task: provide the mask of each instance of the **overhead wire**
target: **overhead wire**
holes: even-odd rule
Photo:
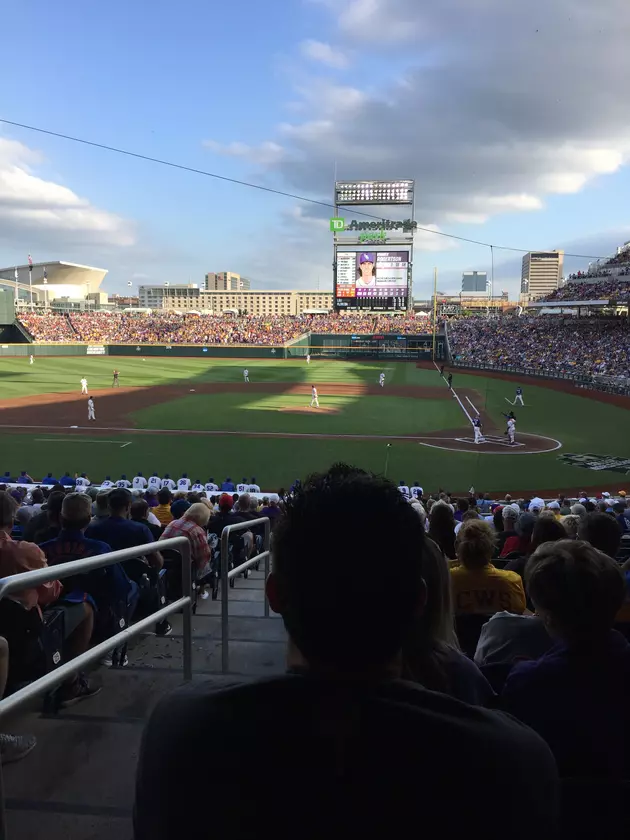
[[[202,169],[98,142],[52,130],[11,120],[0,118],[0,123],[94,148],[190,173],[284,197],[321,207],[336,210],[340,208],[348,210],[348,205],[338,205],[298,194],[212,172]],[[422,226],[416,225],[415,230],[496,250],[524,253],[529,253],[542,249],[528,249],[510,246],[498,245]],[[398,222],[351,207],[352,212],[359,216],[379,221]],[[606,257],[565,252],[563,256],[583,259],[598,260]]]

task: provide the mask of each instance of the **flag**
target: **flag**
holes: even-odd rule
[[[33,263],[31,255],[29,253],[28,258],[29,272],[32,272]]]
[[[43,278],[44,282],[47,282],[47,270],[45,266],[43,269]]]
[[[19,274],[18,269],[19,268],[15,267],[14,272],[14,277],[16,284],[19,280]]]

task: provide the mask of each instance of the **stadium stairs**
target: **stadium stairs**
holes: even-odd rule
[[[99,667],[90,677],[104,687],[100,694],[53,716],[41,713],[41,702],[2,721],[2,731],[14,734],[35,733],[39,744],[26,758],[3,769],[9,840],[93,840],[130,840],[136,766],[143,727],[154,705],[164,694],[182,684],[182,615],[171,617],[173,633],[164,638],[144,634],[129,644],[129,667],[118,669]],[[221,675],[221,601],[200,600],[193,621],[193,681],[209,680],[218,685],[243,678],[281,673],[284,669],[285,633],[280,617],[263,618],[263,570],[250,572],[248,580],[239,576],[229,594],[230,674]]]

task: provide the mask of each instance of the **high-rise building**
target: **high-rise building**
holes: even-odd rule
[[[564,251],[559,249],[554,251],[540,251],[527,253],[522,260],[521,295],[521,301],[526,302],[532,301],[550,294],[559,287],[563,274]]]
[[[163,300],[165,296],[176,294],[181,297],[192,296],[198,295],[199,289],[197,284],[174,284],[167,283],[160,285],[143,285],[139,286],[139,304],[141,308],[159,309],[163,308]]]
[[[487,294],[487,272],[473,271],[465,271],[462,275],[462,284],[461,288],[462,294]]]
[[[205,290],[210,291],[249,291],[251,284],[249,279],[242,277],[238,274],[233,272],[226,271],[216,273],[210,272],[205,275]]]
[[[310,313],[327,313],[333,309],[333,293],[310,290],[291,291],[287,290],[243,291],[233,291],[189,289],[172,285],[164,296],[162,305],[164,309],[184,312],[193,310],[203,313],[220,314],[225,311],[260,316],[285,315],[300,315]]]

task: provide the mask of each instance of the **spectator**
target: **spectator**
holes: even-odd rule
[[[190,501],[185,498],[176,498],[171,505],[170,511],[173,519],[177,520],[180,519],[191,505]]]
[[[39,514],[35,514],[29,521],[26,526],[24,532],[24,539],[38,544],[45,541],[56,537],[61,527],[60,518],[63,501],[66,493],[58,491],[51,492],[45,505]]]
[[[581,518],[586,517],[587,511],[584,505],[579,503],[574,503],[576,504],[571,505],[570,510],[571,514],[575,515]]]
[[[578,532],[580,521],[580,517],[573,514],[569,514],[561,517],[560,522],[564,528],[569,539],[578,539]]]
[[[533,514],[529,513],[522,513],[518,518],[514,526],[516,533],[516,537],[508,537],[505,541],[502,549],[500,553],[500,557],[504,558],[513,553],[520,555],[526,555],[529,551],[533,530],[536,520]]]
[[[94,617],[91,606],[85,602],[73,603],[59,600],[63,587],[61,581],[52,581],[38,586],[12,593],[10,597],[20,603],[27,610],[36,609],[41,617],[42,609],[53,604],[64,612],[64,653],[68,659],[74,658],[87,650],[92,633]],[[11,534],[16,508],[15,502],[9,494],[0,491],[0,578],[44,568],[48,565],[43,551],[35,544],[25,541],[16,542],[11,539]],[[69,680],[61,686],[59,697],[62,706],[68,706],[99,693],[101,689],[91,685],[83,674],[79,674]]]
[[[628,778],[630,774],[630,724],[626,710],[630,699],[630,645],[621,635],[611,629],[615,616],[623,601],[625,588],[623,575],[612,559],[583,541],[566,540],[542,545],[527,563],[526,578],[529,594],[550,635],[558,643],[537,661],[518,664],[510,671],[501,700],[503,707],[540,733],[552,749],[562,776],[582,777]]]
[[[151,533],[154,541],[158,541],[162,534],[162,528],[158,523],[157,525],[149,520],[150,511],[149,506],[145,499],[136,499],[131,503],[130,514],[130,519],[135,522],[139,522],[147,527]]]
[[[623,533],[616,519],[607,514],[597,513],[588,513],[580,523],[578,534],[580,540],[586,541],[614,560],[617,556]]]
[[[517,505],[508,504],[501,510],[501,520],[502,528],[498,534],[497,545],[497,550],[500,555],[507,539],[518,537],[515,527],[520,515],[520,511]]]
[[[456,557],[455,546],[455,521],[452,508],[448,503],[439,501],[433,505],[429,514],[429,525],[428,536],[440,547],[444,554],[449,559],[453,559]]]
[[[567,533],[564,527],[556,520],[554,515],[544,513],[535,519],[532,534],[532,539],[526,554],[517,558],[512,559],[506,564],[505,568],[510,571],[516,572],[521,578],[524,577],[526,563],[529,556],[534,553],[537,548],[544,543],[567,539]]]
[[[95,524],[109,517],[109,508],[108,499],[110,490],[106,491],[102,491],[97,494],[95,502],[95,512],[91,522]]]
[[[277,501],[268,499],[268,497],[263,497],[263,506],[260,512],[260,516],[269,518],[270,520],[271,529],[273,529],[278,518],[281,514],[281,512]]]
[[[490,525],[482,521],[469,521],[463,525],[457,537],[456,546],[457,558],[460,565],[451,569],[455,614],[489,614],[502,610],[522,614],[526,605],[522,582],[519,576],[513,572],[495,568],[491,562],[495,547],[495,536]]]
[[[403,836],[418,816],[418,780],[422,780],[422,822],[438,826],[445,837],[465,836],[471,825],[483,824],[485,840],[503,840],[507,823],[513,839],[530,838],[532,823],[544,837],[553,831],[556,790],[555,768],[545,744],[513,720],[400,680],[400,653],[424,597],[422,574],[423,529],[419,519],[392,483],[337,465],[325,476],[314,477],[287,502],[287,513],[275,528],[274,569],[266,585],[272,608],[281,613],[290,639],[288,652],[289,674],[249,684],[218,688],[210,684],[187,687],[161,701],[153,713],[143,739],[138,770],[134,816],[136,840],[169,840],[207,833],[207,816],[190,805],[191,784],[213,791],[212,831],[224,839],[259,836],[261,814],[281,789],[283,805],[273,811],[273,835],[281,840],[294,836],[298,824],[302,838],[323,838],[333,830],[341,836]],[[453,807],[453,767],[466,767],[467,781],[462,807]],[[493,790],[493,820],[487,821],[486,791]],[[217,775],[207,761],[208,750],[225,772]],[[370,528],[348,528],[348,522],[370,522]],[[383,563],[382,545],[388,545],[388,563]],[[513,820],[516,812],[528,814],[528,820]]]
[[[617,502],[613,504],[613,513],[616,520],[620,527],[623,534],[630,532],[630,520],[625,516],[626,506],[625,502]]]
[[[197,579],[203,578],[209,571],[211,556],[207,538],[206,528],[210,517],[210,511],[206,504],[200,502],[189,506],[184,512],[181,518],[173,521],[167,525],[160,539],[164,540],[180,536],[186,536],[191,544],[191,560]]]
[[[416,619],[408,640],[403,649],[404,668],[403,676],[421,684],[426,688],[444,693],[475,705],[485,705],[495,696],[487,681],[470,659],[460,652],[454,625],[450,576],[447,563],[441,550],[432,540],[426,538],[422,556],[423,577],[427,588],[426,601],[422,615]]]
[[[172,494],[166,487],[158,491],[157,498],[159,503],[157,507],[154,508],[153,512],[163,527],[169,524],[173,519],[173,515],[171,512]]]

